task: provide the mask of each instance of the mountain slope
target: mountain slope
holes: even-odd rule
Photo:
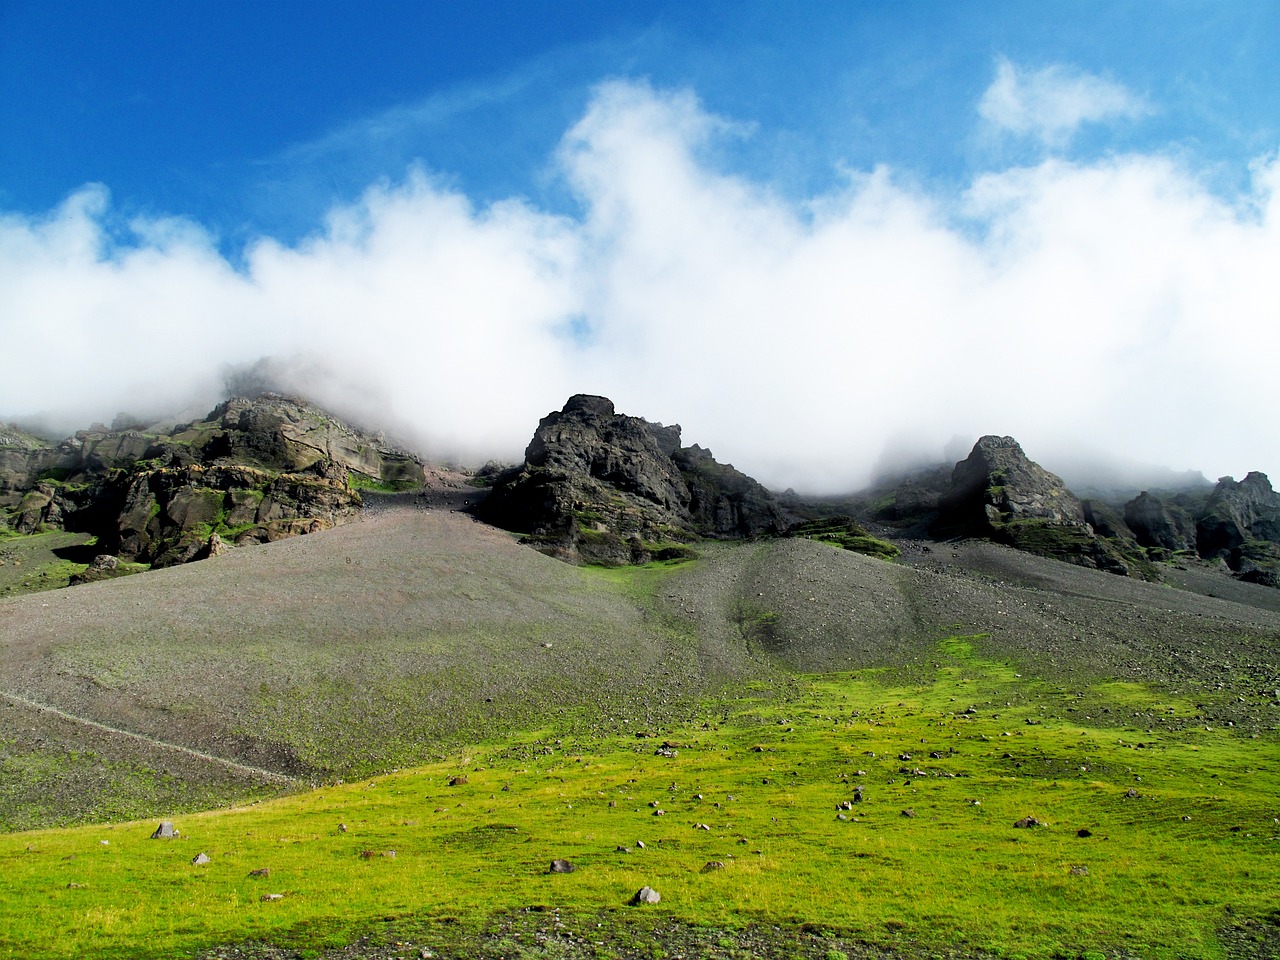
[[[702,544],[698,561],[610,571],[568,566],[517,543],[512,536],[449,509],[422,509],[416,497],[327,532],[241,550],[205,562],[0,603],[0,692],[169,744],[304,780],[369,773],[446,755],[480,736],[536,727],[612,731],[645,728],[686,713],[696,701],[759,679],[783,691],[791,673],[882,667],[910,676],[927,667],[940,636],[984,634],[988,654],[1052,677],[1120,677],[1197,691],[1205,718],[1251,732],[1275,729],[1280,596],[1274,589],[1233,581],[1233,600],[1121,578],[978,542],[930,549],[908,540],[902,563],[893,564],[801,539]],[[25,821],[86,817],[112,785],[86,775],[48,792],[49,809],[29,812]],[[21,752],[37,796],[39,758],[66,754],[65,722],[34,713],[22,720],[45,732],[25,738]],[[135,812],[164,809],[198,773],[189,756],[175,767],[157,747],[152,766],[170,785],[136,801]],[[266,789],[219,773],[228,792]],[[112,746],[95,746],[110,761]]]

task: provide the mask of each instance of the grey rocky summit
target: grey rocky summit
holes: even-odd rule
[[[499,526],[531,535],[535,546],[567,559],[612,563],[642,562],[680,553],[680,546],[703,538],[741,538],[782,532],[788,526],[781,507],[763,486],[729,465],[717,463],[710,451],[698,446],[682,447],[680,425],[668,426],[617,413],[608,398],[576,394],[558,411],[544,416],[526,450],[524,464],[500,475],[480,514]]]

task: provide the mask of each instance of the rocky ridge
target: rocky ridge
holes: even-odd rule
[[[558,411],[543,417],[525,453],[524,463],[497,476],[488,499],[481,505],[481,517],[497,525],[526,535],[532,546],[565,559],[602,563],[638,563],[680,555],[688,544],[702,538],[732,539],[783,533],[789,524],[783,510],[768,490],[730,465],[717,463],[710,451],[699,446],[681,447],[681,426],[656,423],[616,413],[612,402],[603,396],[575,395]]]
[[[115,430],[99,425],[52,445],[10,426],[0,430],[0,528],[23,534],[52,530],[82,531],[97,537],[97,554],[135,562],[126,566],[97,561],[80,577],[94,580],[140,564],[164,567],[218,554],[230,544],[261,543],[332,527],[354,517],[361,505],[360,488],[391,489],[423,483],[423,462],[377,435],[355,429],[302,400],[270,394],[232,398],[218,405],[203,419],[164,428],[129,424]]]

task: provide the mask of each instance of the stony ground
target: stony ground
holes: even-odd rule
[[[654,960],[655,956],[677,960],[849,960],[995,960],[996,954],[963,948],[921,950],[907,941],[881,947],[814,925],[796,927],[750,926],[740,929],[697,927],[669,920],[651,921],[639,917],[623,924],[613,915],[570,916],[547,906],[499,916],[478,930],[459,922],[390,922],[344,946],[320,951],[253,942],[221,946],[199,954],[197,960],[464,960],[601,960]],[[1280,918],[1249,920],[1223,929],[1219,934],[1228,960],[1271,960],[1280,955]],[[1140,960],[1141,955],[1117,951],[1093,955],[1110,960]]]

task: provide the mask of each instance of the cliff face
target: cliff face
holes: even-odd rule
[[[301,400],[267,394],[253,398],[233,398],[219,405],[203,419],[164,429],[88,429],[53,446],[8,427],[0,435],[0,524],[22,534],[58,528],[95,534],[100,552],[158,567],[213,555],[229,543],[259,543],[330,527],[353,517],[361,506],[359,486],[395,487],[420,484],[425,476],[421,462],[377,436],[358,431]]]
[[[766,488],[729,465],[719,464],[709,451],[697,446],[681,448],[681,429],[615,413],[613,402],[603,397],[576,395],[560,410],[542,418],[526,451],[524,464],[499,477],[480,514],[494,524],[530,535],[537,547],[566,559],[613,563],[645,562],[655,557],[679,552],[679,546],[703,537],[732,538],[782,532],[787,524],[781,509]]]

